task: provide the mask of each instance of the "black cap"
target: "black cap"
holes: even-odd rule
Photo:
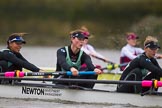
[[[85,38],[86,37],[83,32],[75,32],[71,34],[72,37],[83,38]]]
[[[157,42],[151,41],[145,44],[146,49],[148,47],[151,49],[155,49],[159,48],[160,50],[160,47]]]
[[[8,38],[7,43],[16,42],[22,42],[24,44],[27,42],[21,37],[23,36],[12,35]]]

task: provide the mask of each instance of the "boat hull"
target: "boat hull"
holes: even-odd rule
[[[122,93],[112,92],[94,91],[79,90],[69,89],[63,89],[48,87],[34,87],[26,86],[0,85],[0,97],[11,98],[26,99],[30,99],[34,100],[38,99],[42,100],[53,101],[57,102],[61,101],[73,102],[86,103],[105,104],[127,104],[135,106],[150,107],[162,107],[161,96],[154,95],[150,95],[140,96],[140,94],[134,94]]]

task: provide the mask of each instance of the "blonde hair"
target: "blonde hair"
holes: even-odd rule
[[[71,30],[70,35],[72,35],[74,33],[80,32],[84,32],[84,31],[80,29],[77,29],[72,31]]]
[[[134,34],[136,33],[132,32],[127,32],[126,35],[127,36]]]
[[[89,32],[88,28],[84,26],[83,26],[79,29],[81,30]]]
[[[81,26],[81,28],[74,30],[70,32],[70,35],[76,32],[86,32],[84,31],[88,32],[88,30],[85,26]]]
[[[151,42],[152,41],[157,43],[158,41],[156,37],[151,36],[147,36],[144,42],[144,47],[145,45],[145,44]]]
[[[83,26],[79,29],[77,29],[75,30],[70,32],[70,36],[72,36],[74,32],[75,33],[80,32],[84,34],[87,38],[88,39],[90,35],[92,38],[92,34],[91,36],[88,30],[85,26]]]
[[[21,32],[23,33],[13,33],[9,36],[21,36],[21,37],[30,33]]]

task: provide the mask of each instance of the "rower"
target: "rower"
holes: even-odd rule
[[[141,48],[137,47],[137,39],[139,39],[139,38],[136,34],[132,32],[128,32],[127,34],[126,32],[126,38],[127,44],[121,49],[120,60],[120,64],[128,63],[134,59],[139,55],[143,53],[145,51]],[[160,59],[162,58],[162,54],[156,54],[155,57],[156,58]],[[125,66],[122,66],[121,65],[120,70],[123,71],[127,65],[123,65]]]
[[[144,42],[144,53],[138,56],[130,62],[123,72],[120,78],[120,80],[136,80],[134,81],[150,80],[155,79],[160,80],[160,77],[162,77],[162,70],[159,65],[156,59],[154,58],[157,52],[160,48],[159,44],[158,46],[158,42],[157,38],[151,36],[147,36]],[[128,85],[118,84],[117,91],[120,92],[136,93],[145,92],[149,90],[151,88],[145,87],[145,88],[140,86],[130,85],[132,86]],[[156,92],[157,90],[159,88],[156,88]]]
[[[127,33],[126,34],[126,39],[127,43],[121,50],[120,58],[120,62],[121,64],[130,62],[131,61],[138,56],[138,55],[143,53],[145,51],[141,48],[135,46],[137,46],[137,39],[139,38],[135,33],[131,32]],[[120,67],[120,70],[123,71],[127,65]]]
[[[107,63],[111,63],[110,62],[108,59],[98,52],[97,52],[93,46],[89,44],[88,43],[89,38],[93,37],[89,32],[87,28],[84,26],[82,26],[80,30],[82,30],[83,34],[84,32],[85,38],[84,43],[81,49],[82,50],[87,54],[90,55],[90,56],[103,61]]]
[[[57,50],[57,62],[56,71],[71,71],[73,75],[74,76],[70,76],[70,77],[66,75],[60,76],[58,78],[71,78],[88,79],[97,79],[97,74],[100,74],[101,72],[101,70],[94,67],[94,65],[92,63],[90,56],[88,55],[83,51],[81,49],[83,45],[85,38],[85,37],[84,33],[78,30],[77,30],[70,32],[70,38],[71,44],[68,46],[63,47]],[[80,71],[82,63],[83,65],[84,63],[87,64],[87,70],[85,71],[92,71],[96,72],[96,75],[78,75],[78,71]],[[94,84],[92,83],[88,84],[86,83],[84,84],[79,84],[77,85],[89,88],[93,88]],[[69,85],[69,84],[70,83],[66,84]]]
[[[94,47],[87,42],[89,42],[89,38],[92,38],[93,36],[94,35],[90,34],[89,29],[88,31],[87,27],[83,26],[79,29],[85,36],[84,43],[81,49],[82,50],[88,55],[89,55],[89,56],[102,61],[109,64],[114,64],[114,63],[110,61],[105,57],[103,55],[96,51]],[[81,70],[85,70],[87,68],[86,64],[83,64],[81,68],[83,69]],[[95,67],[102,70],[103,71],[100,65],[96,64],[98,65],[95,65]]]
[[[14,33],[10,35],[7,41],[7,48],[0,51],[0,66],[1,72],[12,71],[18,70],[22,71],[22,68],[25,68],[32,71],[37,72],[41,70],[36,66],[29,62],[24,58],[20,52],[21,48],[22,48],[23,44],[26,44],[26,42],[23,38],[22,36],[23,36],[28,33]]]

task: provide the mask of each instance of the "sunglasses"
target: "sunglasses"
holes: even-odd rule
[[[16,45],[22,45],[24,43],[20,42],[16,42],[15,40]]]

